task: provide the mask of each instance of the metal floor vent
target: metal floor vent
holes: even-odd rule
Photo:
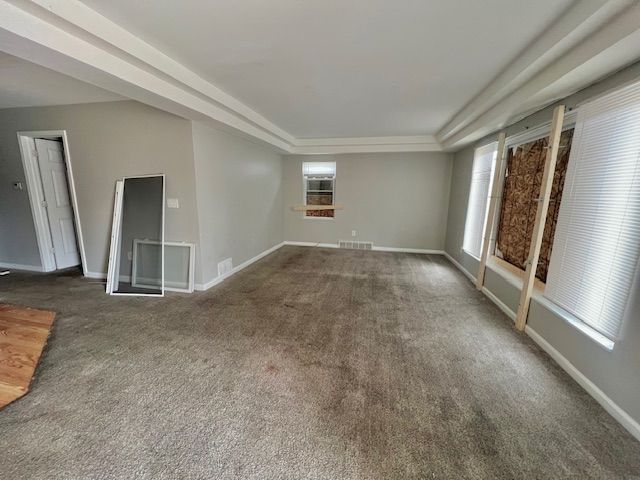
[[[346,241],[340,240],[338,243],[339,248],[353,249],[362,250],[372,250],[373,244],[372,242],[352,241]]]

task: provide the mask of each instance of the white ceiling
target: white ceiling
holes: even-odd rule
[[[0,108],[26,107],[98,102],[121,100],[124,98],[100,88],[29,62],[7,54],[0,51]]]
[[[199,74],[224,91],[240,100],[278,126],[297,138],[420,135],[435,133],[477,94],[559,15],[573,2],[569,0],[321,0],[215,0],[83,0],[87,5]]]

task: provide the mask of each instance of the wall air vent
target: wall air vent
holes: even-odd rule
[[[340,240],[338,243],[339,248],[351,249],[364,250],[372,250],[373,244],[372,242],[352,241],[346,241]]]

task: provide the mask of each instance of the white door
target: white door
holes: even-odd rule
[[[73,213],[67,180],[63,147],[62,142],[50,140],[35,139],[38,161],[46,204],[46,208],[50,229],[54,255],[57,269],[72,267],[80,264],[80,258],[77,245]]]

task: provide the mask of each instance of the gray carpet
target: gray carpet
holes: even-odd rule
[[[514,331],[511,322],[442,257],[297,247],[284,247],[209,291],[191,295],[171,294],[164,300],[105,296],[102,285],[70,273],[59,275],[15,274],[0,278],[0,301],[58,311],[54,329],[29,395],[0,411],[0,478],[5,479],[232,479],[533,479],[564,478],[585,479],[640,478],[640,445],[528,338]]]

